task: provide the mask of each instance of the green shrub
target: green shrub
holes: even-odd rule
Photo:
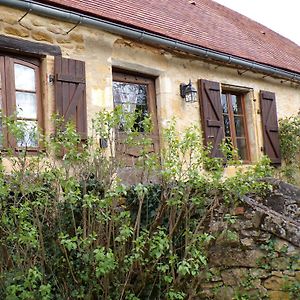
[[[299,176],[300,168],[300,115],[298,114],[297,116],[287,117],[279,120],[280,143],[281,153],[282,157],[284,161],[284,166],[280,170],[281,174],[288,182],[292,183],[296,183],[296,179],[297,173]]]
[[[181,136],[177,135],[174,122],[165,131],[165,144],[160,161],[155,153],[150,154],[144,150],[149,144],[146,134],[144,139],[135,139],[139,134],[135,129],[123,124],[129,143],[137,143],[141,154],[137,160],[136,172],[140,176],[136,185],[124,186],[117,177],[120,169],[124,168],[122,161],[112,157],[114,141],[114,129],[119,125],[120,111],[100,113],[94,123],[94,138],[83,144],[71,124],[47,138],[43,138],[44,151],[32,158],[25,147],[16,157],[7,153],[5,159],[12,163],[12,170],[8,173],[1,167],[0,172],[0,299],[184,299],[187,295],[191,296],[201,288],[201,275],[206,272],[208,263],[207,252],[214,237],[203,229],[204,222],[223,201],[229,206],[235,205],[243,194],[262,191],[266,186],[256,180],[271,174],[267,159],[247,168],[238,170],[237,175],[230,178],[222,178],[223,162],[209,157],[208,152],[201,144],[201,134],[196,127],[188,128]],[[96,142],[100,138],[107,139],[108,149],[101,149]],[[156,184],[149,181],[150,176],[156,178]],[[126,116],[130,125],[130,117]]]

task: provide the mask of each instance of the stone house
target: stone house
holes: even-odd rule
[[[160,131],[172,117],[176,119],[179,132],[192,123],[202,126],[204,144],[213,144],[212,155],[220,156],[218,145],[226,136],[238,150],[240,157],[247,163],[255,162],[263,153],[268,154],[274,164],[280,164],[277,119],[283,117],[296,114],[300,107],[300,47],[292,42],[269,29],[243,16],[210,0],[168,0],[164,1],[102,0],[87,1],[73,0],[0,0],[1,15],[0,22],[0,37],[1,107],[4,115],[10,115],[17,111],[17,118],[24,121],[28,128],[42,128],[47,133],[53,129],[50,116],[56,111],[69,120],[74,120],[78,131],[84,137],[89,134],[92,117],[102,109],[121,105],[125,110],[151,114],[155,130],[153,151],[157,151]],[[38,147],[36,141],[27,136],[27,141],[15,142],[3,129],[3,148],[8,144],[18,148],[26,142],[28,149],[34,152]]]
[[[241,158],[247,163],[256,162],[265,152],[274,164],[280,164],[280,156],[277,119],[298,113],[300,106],[300,47],[292,42],[267,28],[245,17],[210,0],[0,0],[0,108],[5,116],[17,113],[17,118],[35,131],[38,126],[48,133],[53,131],[51,116],[56,111],[67,120],[74,120],[79,133],[84,138],[91,133],[91,120],[99,111],[120,105],[124,110],[150,114],[154,123],[153,151],[158,151],[162,128],[173,118],[177,121],[176,128],[180,131],[192,124],[197,124],[203,129],[203,144],[213,143],[212,155],[220,156],[218,145],[226,137],[237,147]],[[211,280],[204,289],[206,299],[211,299],[212,290],[218,288],[219,294],[216,299],[233,299],[234,287],[240,286],[242,280],[254,279],[250,290],[269,295],[270,299],[289,299],[288,293],[281,290],[287,279],[293,282],[300,282],[299,252],[300,238],[299,222],[300,192],[282,183],[275,182],[275,195],[261,203],[250,199],[234,213],[240,218],[232,227],[238,234],[238,239],[230,243],[221,237],[217,242],[211,257],[213,264]],[[28,151],[35,152],[39,146],[31,136],[27,136],[25,141],[15,141],[2,127],[0,121],[0,130],[3,136],[0,147],[12,146],[18,149],[27,146]],[[270,242],[273,236],[277,237],[273,252],[276,256],[268,270],[257,267],[256,261],[265,257],[260,248],[261,244]],[[220,233],[224,228],[223,212],[215,216],[214,229]],[[297,263],[295,270],[290,267]]]

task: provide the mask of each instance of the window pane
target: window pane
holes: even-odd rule
[[[226,137],[224,142],[227,147],[226,148],[230,151],[226,152],[226,158],[228,159],[232,159],[232,155],[233,145],[231,138],[232,137]]]
[[[135,122],[135,127],[139,132],[143,132],[142,122],[145,118],[148,112],[147,105],[147,85],[142,84],[138,84],[118,82],[113,82],[113,97],[115,106],[121,106],[124,113],[133,113],[137,114],[137,118]],[[120,124],[120,130],[124,125],[125,124]]]
[[[237,95],[231,95],[231,100],[233,112],[235,114],[243,114],[242,109],[241,96]]]
[[[230,125],[229,116],[227,115],[223,115],[224,123],[224,131],[225,137],[230,137]]]
[[[35,83],[35,73],[34,69],[28,67],[23,65],[17,64],[14,65],[15,77],[15,86],[17,90],[35,91],[36,90]]]
[[[239,137],[244,137],[245,135],[244,126],[244,122],[243,117],[241,117],[235,116],[234,119],[236,132],[236,136]]]
[[[17,116],[22,118],[26,118],[37,119],[37,110],[36,95],[32,93],[20,92],[16,92],[16,100]]]
[[[223,112],[224,113],[228,113],[227,100],[226,94],[222,94],[221,97],[221,101]]]
[[[19,121],[22,127],[23,131],[23,136],[17,142],[17,146],[20,147],[36,147],[38,146],[37,133],[38,133],[37,128],[37,122],[35,121]]]
[[[247,155],[246,139],[244,138],[240,138],[236,140],[237,142],[238,153],[240,158],[240,159],[245,160],[248,158]]]

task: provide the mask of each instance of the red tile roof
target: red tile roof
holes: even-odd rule
[[[38,2],[45,2],[53,5],[62,7],[133,27],[138,28],[181,41],[261,63],[300,73],[300,47],[296,44],[262,25],[246,17],[211,0],[94,0],[38,0]]]

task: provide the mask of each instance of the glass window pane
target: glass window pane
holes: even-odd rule
[[[19,121],[21,126],[22,126],[22,136],[19,140],[18,138],[17,145],[19,147],[37,147],[38,145],[38,141],[37,137],[38,129],[37,122],[35,121]]]
[[[31,68],[23,65],[17,64],[14,65],[15,77],[15,86],[17,90],[35,91],[36,90],[35,83],[35,73],[34,69]]]
[[[228,150],[228,152],[226,152],[226,158],[228,159],[232,159],[232,155],[233,145],[231,138],[232,137],[226,137],[224,142],[226,146],[226,147]]]
[[[36,95],[32,93],[20,92],[16,92],[16,102],[17,116],[21,118],[26,118],[37,119],[37,106]]]
[[[221,97],[221,101],[223,112],[224,113],[228,113],[227,100],[226,94],[222,94]]]
[[[241,96],[237,95],[231,95],[231,100],[233,112],[235,114],[243,114],[242,109]]]
[[[140,132],[143,132],[142,123],[148,113],[147,104],[147,85],[143,84],[138,84],[119,82],[114,81],[113,84],[113,98],[115,106],[121,106],[124,113],[133,113],[137,114],[137,116],[134,127]],[[124,125],[125,124],[120,124],[120,130]]]
[[[225,137],[230,137],[231,133],[230,135],[230,125],[229,116],[227,115],[223,115],[224,125],[224,131]]]
[[[249,157],[247,157],[247,152],[246,139],[244,138],[240,138],[236,140],[237,144],[238,152],[240,159],[245,160]]]
[[[237,137],[243,137],[245,136],[244,123],[243,117],[235,116],[234,118],[236,134]]]

